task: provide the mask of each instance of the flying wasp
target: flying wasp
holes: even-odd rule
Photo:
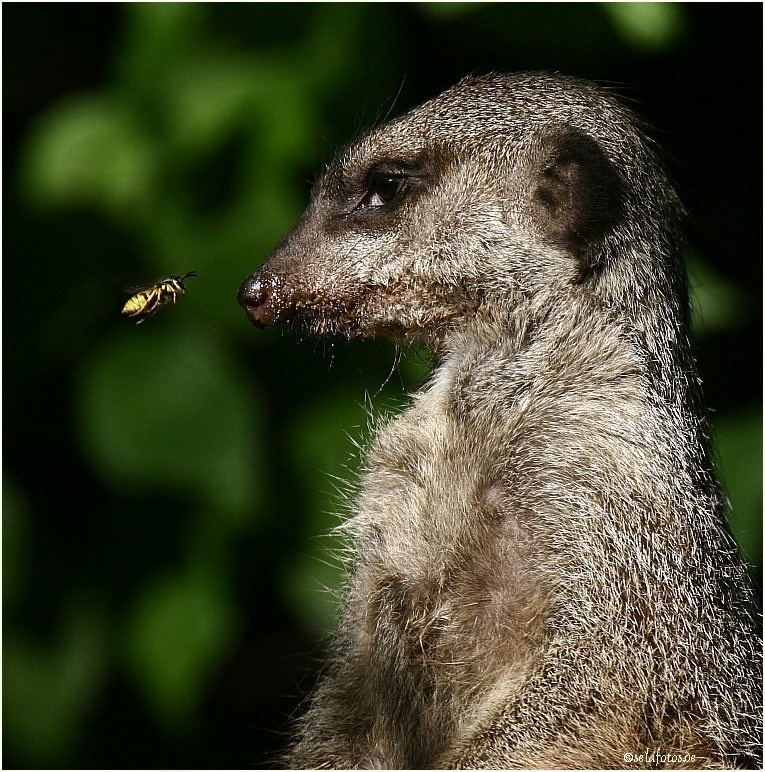
[[[123,306],[122,315],[132,317],[139,317],[136,323],[140,324],[148,318],[152,316],[164,305],[170,302],[175,303],[179,295],[186,295],[186,290],[184,282],[187,278],[196,276],[198,271],[194,270],[182,275],[170,275],[159,279],[152,285],[125,288],[132,295]]]

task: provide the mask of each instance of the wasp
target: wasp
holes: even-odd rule
[[[186,295],[185,279],[196,276],[198,271],[194,270],[182,275],[171,275],[158,279],[153,285],[130,287],[124,290],[132,295],[123,306],[121,315],[138,318],[137,324],[141,324],[146,319],[152,316],[164,305],[170,302],[175,303],[179,295]]]

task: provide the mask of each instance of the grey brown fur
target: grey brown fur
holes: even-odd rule
[[[317,184],[304,216],[263,267],[244,282],[239,296],[253,322],[264,327],[289,320],[313,333],[426,342],[438,365],[407,411],[381,428],[368,451],[356,513],[349,521],[356,557],[331,659],[305,713],[286,763],[292,767],[455,768],[709,766],[756,766],[761,753],[761,655],[749,582],[725,522],[725,502],[712,473],[708,450],[708,431],[689,339],[687,298],[680,254],[680,204],[634,118],[605,91],[585,82],[544,74],[470,76],[440,96],[362,137],[339,155]],[[626,763],[624,753],[677,755]]]

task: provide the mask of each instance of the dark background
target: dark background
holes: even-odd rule
[[[370,401],[376,413],[398,409],[428,370],[422,353],[410,353],[390,379],[394,351],[382,342],[330,347],[251,328],[235,301],[237,286],[295,221],[307,199],[308,182],[338,146],[392,108],[395,113],[435,94],[471,71],[545,68],[607,82],[632,104],[660,145],[690,213],[688,261],[693,290],[699,359],[737,536],[759,582],[762,508],[761,326],[762,6],[726,5],[439,5],[105,5],[3,4],[4,188],[3,767],[264,767],[283,745],[287,721],[314,678],[326,632],[332,629],[340,575],[327,534],[340,507],[331,474],[350,479],[357,465],[349,437],[364,440]],[[122,286],[195,269],[188,296],[139,327],[120,317]]]

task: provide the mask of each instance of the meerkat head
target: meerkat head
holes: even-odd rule
[[[656,242],[670,206],[656,161],[626,110],[601,89],[581,81],[543,74],[495,75],[467,78],[431,101],[370,132],[340,152],[315,185],[306,212],[258,271],[250,275],[240,287],[239,298],[253,324],[265,327],[292,320],[312,333],[356,337],[385,335],[402,340],[431,339],[487,308],[509,313],[525,298],[564,292],[575,285],[595,292],[605,267],[633,276],[636,268],[617,264],[641,259],[640,241]]]

